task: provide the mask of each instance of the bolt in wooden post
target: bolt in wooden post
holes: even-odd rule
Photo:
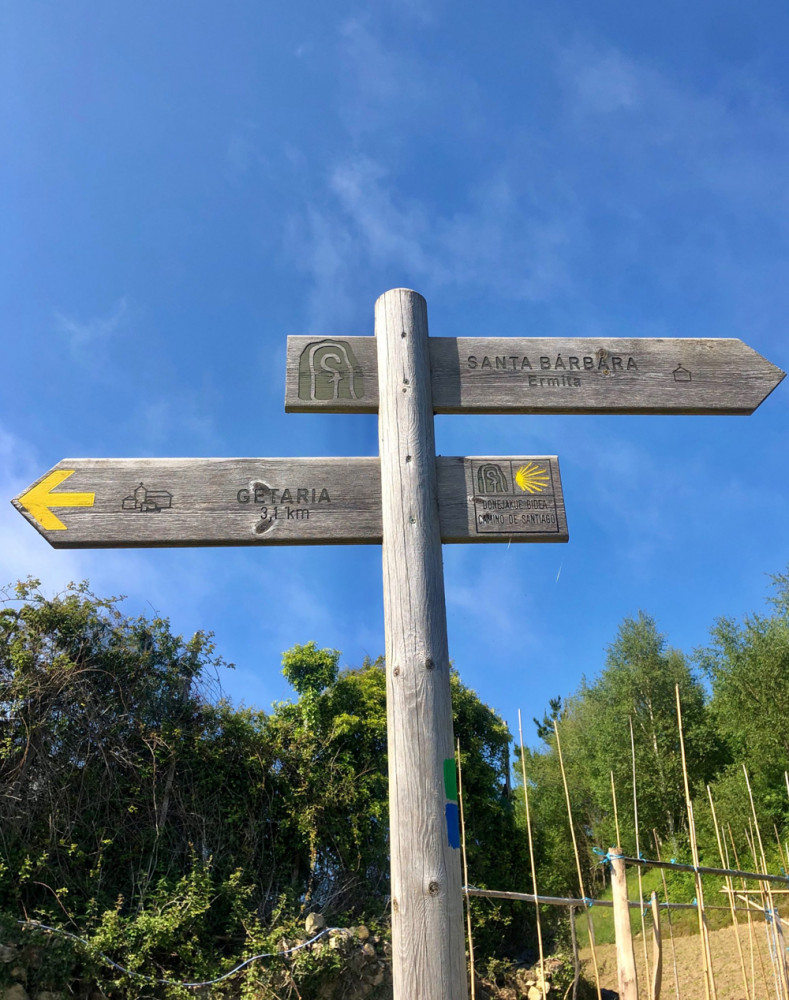
[[[382,491],[383,569],[387,694],[394,1000],[466,1000],[468,995],[465,963],[458,817],[446,618],[435,465],[435,451],[426,304],[422,296],[408,289],[393,289],[376,301],[375,318],[379,375],[379,437]]]
[[[638,1000],[638,988],[626,882],[626,868],[620,847],[611,847],[608,852],[611,863],[611,879],[616,945],[619,993],[620,1000]]]

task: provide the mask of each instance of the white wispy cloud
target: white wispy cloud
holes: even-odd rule
[[[190,451],[217,450],[223,445],[223,438],[218,429],[212,404],[215,399],[215,393],[208,391],[203,392],[187,389],[175,389],[167,393],[167,398],[156,398],[149,396],[140,400],[129,416],[135,430],[135,438],[141,451],[156,454],[182,448],[179,441],[188,440]]]
[[[789,112],[783,99],[750,75],[739,72],[703,88],[671,77],[655,67],[608,46],[580,40],[558,52],[557,74],[565,89],[563,128],[571,132],[581,145],[594,146],[594,157],[617,173],[622,185],[610,192],[613,198],[625,198],[637,188],[642,213],[678,192],[693,192],[718,209],[722,228],[739,212],[775,213],[789,210]]]
[[[564,251],[571,239],[572,217],[553,218],[527,196],[520,194],[503,170],[469,192],[464,208],[442,214],[426,200],[407,195],[399,188],[396,178],[379,162],[368,156],[355,156],[337,165],[329,175],[329,196],[322,206],[311,204],[299,222],[291,225],[291,249],[313,276],[315,301],[325,330],[327,300],[331,313],[352,313],[353,307],[349,290],[354,275],[369,264],[382,273],[395,274],[406,283],[417,283],[434,288],[446,287],[482,290],[521,300],[540,301],[563,288],[568,280]]]
[[[397,145],[397,137],[408,124],[416,120],[441,122],[446,131],[462,130],[480,124],[479,90],[473,75],[447,52],[434,52],[430,60],[421,56],[416,47],[398,44],[395,34],[380,25],[369,10],[365,15],[347,19],[340,27],[340,55],[343,71],[340,83],[341,100],[337,110],[350,135],[357,141],[375,134],[388,144]],[[431,16],[429,6],[417,0],[410,4],[401,1],[400,12],[428,22]]]
[[[55,313],[56,329],[66,337],[73,352],[78,353],[105,342],[123,330],[128,320],[129,306],[127,296],[121,296],[107,313],[85,320],[59,312]]]
[[[506,142],[501,141],[502,114],[467,71],[464,77],[444,55],[430,60],[385,33],[370,14],[346,21],[340,30],[343,67],[337,110],[348,131],[347,147],[324,172],[322,183],[311,182],[309,201],[289,225],[290,252],[313,277],[313,303],[323,299],[342,316],[352,314],[362,272],[383,288],[406,283],[425,290],[448,289],[532,303],[568,303],[587,298],[590,259],[607,265],[602,279],[618,297],[628,301],[634,266],[653,286],[691,301],[708,290],[732,325],[747,318],[767,334],[787,303],[787,294],[775,295],[788,259],[778,234],[789,220],[789,114],[782,99],[742,72],[709,84],[675,76],[598,39],[544,40],[559,97],[550,120],[509,118]],[[439,152],[453,148],[453,205],[422,184],[415,169],[427,134]],[[606,336],[620,333],[615,313],[600,318],[586,308],[583,333]],[[660,329],[659,317],[651,316],[639,326],[639,335],[712,335],[713,329]],[[325,330],[327,311],[314,309]]]
[[[305,334],[320,334],[333,324],[340,326],[349,321],[356,311],[349,289],[350,272],[355,256],[352,234],[343,222],[312,206],[308,206],[303,215],[291,217],[286,227],[285,242],[287,251],[304,271],[309,273],[312,283]]]

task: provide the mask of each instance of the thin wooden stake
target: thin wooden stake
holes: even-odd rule
[[[616,842],[619,846],[622,843],[620,831],[616,794],[613,769],[610,772],[611,790],[615,824],[616,838]]]
[[[669,929],[669,938],[671,947],[673,971],[676,997],[680,1000],[680,992],[678,968],[675,945],[674,942],[672,921],[670,908],[667,908],[667,913]],[[660,869],[665,900],[668,905],[669,899],[666,879],[664,870]],[[656,830],[653,829],[653,834],[656,850],[657,860],[661,860],[660,843]]]
[[[647,988],[651,996],[652,983],[649,959],[648,955],[643,888],[642,868],[638,866],[637,870],[643,950]],[[632,716],[629,719],[631,751],[633,799],[636,857],[641,857],[640,846],[636,776],[636,765]]]
[[[458,796],[460,816],[463,875],[464,885],[468,887],[468,872],[464,812],[464,803],[462,785],[462,771],[460,745],[459,739],[456,746],[458,781]],[[475,1000],[476,995],[475,984],[475,964],[471,917],[471,898],[466,894],[466,911],[467,933],[469,953],[470,989],[470,1000]]]
[[[769,922],[771,926],[774,943],[774,953],[782,994],[785,1000],[789,1000],[789,976],[786,963],[786,954],[779,922],[775,920],[776,912],[770,882],[763,883],[769,909]],[[743,763],[743,771],[748,792],[753,820],[760,851],[762,871],[767,874],[767,863],[759,824],[755,808],[755,804],[746,767]]]
[[[652,992],[653,1000],[660,1000],[662,984],[662,942],[660,922],[660,913],[657,896],[657,892],[653,891],[650,900],[653,924],[653,946],[654,970],[652,984]]]
[[[764,885],[759,883],[762,916],[764,920],[764,927],[768,954],[770,958],[776,996],[777,1000],[781,1000],[782,993],[776,959],[774,936],[771,932],[769,917],[769,907]],[[749,816],[749,832],[745,833],[746,841],[754,862],[754,866],[758,868],[758,856],[756,850],[756,838],[753,827],[753,821]]]
[[[739,934],[739,926],[735,906],[733,882],[730,876],[726,876],[726,881],[731,909],[732,924],[739,956],[746,1000],[751,1000],[751,992],[747,976],[743,952]],[[721,864],[725,868],[723,847],[710,785],[706,784],[716,836]]]
[[[748,920],[749,938],[749,943],[751,963],[751,978],[754,985],[754,995],[755,993],[755,975],[754,952],[758,958],[765,990],[769,993],[769,987],[765,969],[760,950],[755,944],[752,917],[749,909],[747,916]],[[728,831],[736,866],[739,867],[739,859],[733,834],[730,823],[728,826]],[[744,878],[741,880],[743,889],[747,886]],[[728,846],[726,846],[727,863],[728,861]]]
[[[585,890],[573,820],[570,799],[557,722],[554,718],[554,729],[567,809],[571,835],[581,896],[584,900],[584,905],[590,937],[590,941],[598,1000],[602,1000],[602,996],[596,950],[593,924]]]
[[[392,967],[394,1000],[467,1000],[467,989],[459,829],[445,599],[438,506],[434,427],[426,302],[421,295],[406,289],[394,289],[381,296],[374,305],[379,379],[379,444],[382,492],[383,583],[387,690],[387,720],[390,814],[390,848],[392,912]]]
[[[532,890],[535,897],[538,895],[536,875],[536,868],[530,812],[530,808],[526,772],[521,712],[519,708],[518,715],[520,752],[523,790],[530,861],[532,876]],[[535,900],[536,927],[537,931],[541,981],[543,987],[545,983],[545,968],[543,942],[541,928],[540,904]]]
[[[700,874],[696,872],[695,876],[701,949],[705,983],[705,992],[708,999],[717,1000],[717,996],[710,958],[710,951],[704,907],[704,900],[702,883]],[[692,802],[691,798],[685,752],[679,685],[678,682],[675,687],[678,727],[680,740],[681,756],[691,847],[694,867],[698,868],[699,862]]]
[[[780,838],[780,836],[777,825],[774,821],[773,825],[776,842],[778,849],[781,866],[785,873],[787,870],[787,862],[784,853],[784,848]]]

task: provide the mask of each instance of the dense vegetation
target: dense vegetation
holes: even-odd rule
[[[31,580],[6,593],[0,616],[0,911],[7,921],[30,918],[77,933],[130,969],[191,981],[210,979],[250,954],[278,950],[282,936],[304,937],[304,915],[316,909],[337,925],[386,925],[388,906],[388,851],[385,680],[382,660],[367,661],[358,669],[338,670],[339,652],[297,645],[283,656],[284,672],[298,696],[266,712],[229,705],[211,684],[219,660],[209,635],[199,633],[187,642],[172,634],[165,619],[125,618],[114,599],[100,600],[80,586],[47,600]],[[525,878],[526,854],[509,794],[509,733],[502,721],[453,675],[454,725],[464,747],[464,787],[469,817],[469,853],[477,882],[494,886]],[[511,906],[489,908],[479,932],[482,952],[509,951],[529,933],[527,910]],[[249,981],[266,977],[263,964],[250,972]]]
[[[278,950],[282,938],[304,937],[304,916],[318,910],[334,925],[365,924],[385,937],[388,908],[388,858],[385,684],[381,659],[340,671],[338,652],[307,643],[284,653],[283,666],[295,696],[267,712],[233,706],[221,698],[215,680],[218,659],[209,633],[188,640],[173,635],[166,619],[125,618],[116,599],[98,599],[82,585],[49,599],[30,580],[4,593],[0,611],[0,943],[21,933],[16,921],[31,919],[62,928],[90,941],[87,948],[65,940],[51,951],[40,982],[66,981],[75,963],[121,997],[124,978],[117,970],[101,968],[95,955],[102,950],[130,969],[189,981],[211,979],[253,953]],[[762,867],[751,855],[744,763],[750,776],[772,867],[784,864],[778,844],[789,827],[789,736],[789,577],[778,577],[770,615],[717,622],[708,647],[690,658],[671,648],[645,613],[622,623],[600,674],[563,701],[557,697],[537,725],[538,747],[526,752],[539,891],[574,896],[579,893],[554,729],[558,725],[587,891],[600,889],[604,875],[592,849],[616,843],[611,782],[616,787],[622,844],[634,852],[631,741],[635,752],[641,851],[653,857],[657,837],[666,856],[689,856],[674,686],[680,688],[690,784],[704,861],[718,864],[718,848],[705,786],[710,785],[719,820],[742,864]],[[463,749],[463,783],[469,847],[469,880],[478,886],[531,891],[518,758],[511,787],[510,735],[501,719],[453,675],[454,728]],[[533,954],[532,907],[473,900],[476,952],[482,964]],[[258,963],[227,995],[251,995],[284,974],[282,964]],[[316,995],[316,959],[303,952],[285,968],[305,999]],[[546,913],[548,941],[562,941],[560,913]],[[156,996],[183,995],[160,985]]]
[[[592,848],[606,848],[617,843],[612,785],[615,789],[622,845],[628,853],[636,854],[633,790],[633,755],[637,780],[639,849],[646,857],[655,858],[659,844],[665,858],[690,859],[675,689],[679,687],[688,772],[702,863],[718,868],[721,858],[709,800],[711,792],[726,859],[734,865],[734,853],[749,870],[763,871],[757,839],[755,857],[750,803],[744,770],[749,774],[769,867],[776,873],[789,864],[785,841],[789,827],[789,737],[789,576],[776,577],[771,615],[748,615],[742,624],[722,618],[712,627],[709,647],[696,651],[691,658],[668,646],[652,618],[643,613],[624,621],[608,650],[604,668],[592,683],[583,680],[577,691],[565,701],[554,699],[542,720],[535,720],[541,745],[527,753],[526,765],[538,852],[539,891],[565,895],[579,892],[553,723],[557,722],[586,882],[599,889],[606,874]],[[694,896],[691,877],[673,876],[674,899]]]

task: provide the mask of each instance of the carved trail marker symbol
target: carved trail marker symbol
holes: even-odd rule
[[[220,546],[332,544],[382,544],[380,460],[376,457],[350,458],[148,459],[65,459],[12,503],[55,548]],[[435,460],[441,537],[444,543],[513,541],[528,542],[564,542],[569,538],[557,456],[517,457],[439,457]],[[545,481],[538,499],[524,494],[517,484],[518,469],[541,470],[529,475]],[[495,470],[503,488],[496,495],[504,502],[494,509],[487,500],[490,469]],[[76,487],[90,488],[90,493],[48,493],[69,475]],[[71,507],[58,518],[42,505]],[[127,484],[137,482],[137,487],[129,492]]]
[[[337,404],[342,400],[362,400],[364,396],[363,373],[357,362],[350,344],[346,341],[325,340],[312,341],[305,346],[299,359],[298,376],[298,398],[305,401],[319,401]]]
[[[435,457],[433,413],[629,413],[749,414],[778,386],[785,374],[739,340],[664,339],[428,338],[425,299],[408,289],[393,289],[377,299],[374,337],[320,338],[288,337],[285,409],[292,412],[379,412],[379,458],[121,459],[66,459],[13,501],[18,510],[55,547],[341,544],[382,544],[386,657],[394,1000],[467,1000],[448,651],[441,542],[567,541],[568,535],[557,457]],[[54,492],[72,475],[73,489]]]
[[[608,338],[438,338],[429,339],[432,405],[436,414],[468,413],[645,414],[751,414],[782,380],[784,373],[738,339]],[[319,341],[301,336],[288,337],[285,409],[290,412],[378,412],[378,366],[375,337],[349,337],[339,341]],[[364,379],[364,394],[305,393],[303,386],[301,361],[318,343],[342,344],[360,381]]]

